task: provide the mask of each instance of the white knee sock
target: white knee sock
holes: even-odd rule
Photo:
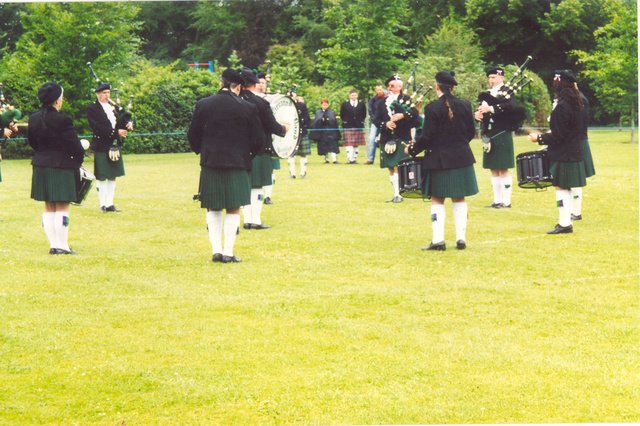
[[[306,157],[300,157],[300,161],[299,159],[300,165],[300,172],[301,176],[305,175],[306,173],[306,169],[307,161]]]
[[[272,173],[272,184],[264,187],[264,194],[265,198],[271,196],[272,190],[275,183],[275,175],[276,174]]]
[[[330,152],[331,160],[332,162],[336,162],[337,160],[337,154],[332,152],[331,154]]]
[[[494,203],[501,203],[502,201],[502,191],[501,178],[498,176],[493,176],[492,175],[491,180],[494,196]]]
[[[106,198],[105,202],[107,207],[114,205],[114,197],[116,185],[116,181],[114,180],[107,180],[106,183],[107,190],[106,193]]]
[[[55,220],[56,212],[44,212],[42,217],[42,221],[43,227],[51,248],[58,248],[57,245],[56,232],[54,222],[55,224]]]
[[[432,243],[436,244],[444,241],[445,215],[445,206],[442,204],[432,204],[431,209],[432,230],[433,232]]]
[[[54,222],[55,232],[57,243],[56,247],[60,249],[69,250],[68,239],[69,217],[68,212],[55,212],[55,218]]]
[[[212,254],[223,253],[222,246],[223,213],[222,211],[210,211],[206,213],[206,220],[209,237],[212,247]]]
[[[345,148],[347,156],[348,161],[353,161],[353,157],[354,147],[352,146],[346,146]]]
[[[357,146],[354,147],[353,161],[356,161],[359,153],[359,147]]]
[[[390,175],[390,180],[393,186],[394,190],[394,197],[396,196],[400,196],[399,189],[399,174],[397,173],[392,174],[394,175]]]
[[[572,206],[572,213],[576,216],[580,216],[581,214],[582,198],[582,187],[574,187],[576,188],[571,188]]]
[[[466,201],[462,202],[453,202],[453,214],[456,233],[456,241],[463,240],[461,241],[466,241],[466,231],[468,215],[468,207]]]
[[[556,198],[557,204],[559,211],[559,224],[564,227],[571,225],[571,208],[572,210],[571,201],[571,194],[570,190],[562,189],[556,191]]]
[[[226,214],[224,221],[224,246],[223,255],[228,256],[233,256],[233,250],[236,238],[236,233],[239,226],[240,220],[240,214]]]
[[[249,205],[243,206],[241,208],[243,215],[243,220],[244,224],[248,224],[253,223],[252,220],[252,207],[250,203]]]
[[[512,179],[511,175],[506,177],[502,177],[501,180],[502,200],[501,202],[506,206],[510,205],[511,203],[512,185]]]
[[[295,171],[296,173],[295,166],[295,157],[289,157],[287,161],[289,166],[291,176],[295,176]]]
[[[261,212],[263,205],[263,188],[251,188],[251,223],[256,224],[262,224],[261,217]]]
[[[106,180],[97,180],[96,183],[96,188],[98,192],[100,205],[102,207],[107,207],[106,200],[107,193],[107,189]]]

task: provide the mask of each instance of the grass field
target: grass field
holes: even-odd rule
[[[198,184],[198,156],[191,154],[125,156],[126,176],[118,180],[115,203],[123,213],[100,214],[95,189],[82,207],[71,207],[70,243],[79,256],[51,256],[41,223],[43,204],[29,199],[31,170],[28,160],[3,160],[0,195],[0,424],[203,425],[274,425],[640,422],[638,144],[628,144],[629,132],[599,131],[589,134],[597,173],[584,189],[583,220],[574,223],[574,235],[545,235],[557,222],[554,191],[513,190],[512,210],[484,209],[492,200],[489,173],[476,164],[480,194],[469,198],[468,250],[456,251],[451,202],[447,199],[446,252],[421,252],[430,239],[429,204],[417,199],[393,205],[383,202],[393,195],[387,172],[375,166],[345,164],[325,165],[317,154],[310,157],[307,179],[290,180],[286,161],[277,172],[272,205],[264,206],[262,218],[273,229],[240,231],[234,250],[244,261],[238,264],[212,263],[203,210],[191,200]],[[533,150],[537,147],[518,136],[515,153]],[[480,141],[473,141],[474,154],[481,161]]]

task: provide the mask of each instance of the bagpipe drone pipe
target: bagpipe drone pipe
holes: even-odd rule
[[[112,88],[115,100],[109,99],[109,103],[114,107],[115,112],[118,123],[125,124],[130,123],[135,126],[136,125],[136,121],[134,113],[134,95],[130,95],[128,104],[125,108],[121,104],[117,88]],[[87,62],[87,66],[88,66],[95,81],[98,85],[102,84],[92,67],[91,62]],[[90,89],[89,96],[92,97],[93,90]]]

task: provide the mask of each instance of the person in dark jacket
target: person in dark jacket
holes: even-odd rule
[[[485,207],[496,208],[511,208],[512,178],[509,169],[515,167],[513,135],[512,137],[513,113],[518,107],[513,96],[507,99],[498,95],[501,91],[506,91],[507,87],[503,84],[504,80],[504,70],[499,67],[491,67],[486,73],[491,87],[489,92],[497,102],[491,106],[484,100],[475,113],[475,119],[482,123],[482,135],[492,138],[490,144],[483,146],[483,169],[490,169],[492,186],[494,197],[492,203]]]
[[[273,174],[273,163],[271,155],[267,149],[271,145],[272,133],[283,138],[289,128],[289,123],[281,124],[277,122],[269,102],[264,99],[259,89],[260,82],[254,70],[244,67],[240,73],[244,81],[244,88],[241,92],[241,97],[257,107],[259,118],[264,134],[261,144],[264,148],[253,158],[251,173],[251,204],[242,207],[244,218],[244,229],[267,229],[271,227],[261,222],[261,214],[263,203],[272,204],[270,199],[268,203],[264,197],[264,188],[272,185],[274,181]]]
[[[588,101],[582,92],[580,93],[583,105],[582,114],[583,119],[582,136],[582,146],[586,176],[586,178],[596,175],[594,163],[591,152],[588,137],[588,126],[590,122],[590,106]],[[573,187],[571,189],[572,207],[571,220],[582,220],[582,211],[583,189],[582,187]]]
[[[379,145],[380,149],[380,167],[389,169],[389,178],[394,190],[394,197],[385,202],[399,203],[404,200],[400,195],[398,165],[401,160],[410,157],[405,153],[401,143],[408,143],[412,140],[411,129],[419,124],[419,111],[414,107],[410,107],[410,97],[401,93],[403,83],[399,75],[393,75],[385,81],[388,92],[386,97],[378,101],[376,105],[376,114],[373,121],[380,131]]]
[[[301,138],[300,143],[294,154],[288,159],[288,163],[290,172],[290,179],[295,179],[296,175],[295,158],[297,156],[299,157],[300,171],[300,178],[302,179],[306,178],[307,155],[311,155],[311,149],[309,140],[308,129],[311,123],[309,112],[303,97],[299,96],[295,96],[294,99],[300,122],[301,132]]]
[[[201,156],[200,161],[201,170],[199,192],[201,207],[207,209],[206,220],[213,253],[212,261],[225,263],[242,261],[233,252],[236,236],[240,223],[240,207],[250,203],[251,185],[250,175],[252,160],[262,150],[265,137],[258,116],[257,108],[239,97],[243,78],[236,70],[228,69],[222,73],[222,88],[218,93],[200,100],[196,104],[193,118],[187,133],[187,137],[192,150]],[[224,231],[224,248],[221,242]],[[226,210],[225,216],[222,210]]]
[[[445,223],[445,209],[444,202],[446,198],[451,198],[453,206],[453,214],[456,233],[457,249],[466,249],[466,233],[468,209],[465,197],[477,194],[478,190],[474,167],[475,159],[469,144],[475,133],[474,119],[470,103],[455,97],[452,93],[453,87],[458,84],[451,72],[441,71],[436,74],[436,92],[439,98],[425,106],[423,131],[419,139],[413,144],[407,147],[406,152],[414,156],[425,150],[425,155],[422,161],[423,175],[423,193],[432,198],[431,214],[433,237],[430,245],[422,250],[446,250],[444,235]]]
[[[355,89],[350,91],[349,100],[342,103],[340,110],[340,118],[342,122],[343,134],[343,143],[347,154],[348,164],[357,164],[357,158],[359,151],[359,147],[366,144],[364,132],[364,124],[367,114],[367,109],[364,103],[358,101],[358,93]]]
[[[33,172],[31,191],[31,198],[45,203],[42,224],[50,244],[49,254],[77,254],[68,245],[69,218],[69,204],[77,200],[77,175],[82,164],[85,150],[73,126],[72,120],[59,111],[63,103],[63,88],[55,82],[47,82],[38,89],[38,97],[42,105],[39,111],[30,115],[28,130],[28,142],[35,152],[32,162]]]
[[[556,201],[559,212],[559,223],[547,234],[573,233],[573,228],[571,216],[572,209],[571,188],[582,187],[586,186],[586,174],[582,144],[584,120],[583,111],[584,107],[580,92],[575,84],[577,81],[574,75],[568,70],[557,70],[555,74],[553,87],[555,96],[554,106],[550,118],[550,132],[545,134],[531,133],[528,137],[529,141],[548,146],[547,153],[550,163],[549,169],[556,189]]]
[[[126,112],[122,107],[111,100],[110,95],[111,85],[107,83],[100,83],[95,90],[97,100],[87,106],[87,115],[89,124],[93,131],[92,146],[94,153],[94,171],[100,204],[100,213],[121,211],[116,208],[113,201],[116,187],[116,178],[125,175],[123,161],[120,151],[122,139],[126,137],[129,130],[133,130],[133,124],[131,114]]]
[[[374,118],[376,114],[376,106],[379,100],[387,96],[381,83],[375,86],[375,94],[370,99],[368,105],[368,112],[371,123],[369,138],[369,144],[367,152],[367,160],[365,164],[370,165],[374,164],[377,141],[379,133],[379,129],[374,122]]]
[[[315,116],[310,128],[310,139],[315,140],[317,144],[318,155],[325,155],[325,164],[330,163],[329,157],[331,157],[331,162],[338,165],[337,156],[339,153],[339,142],[341,139],[341,133],[339,130],[335,112],[329,108],[329,103],[328,99],[321,99],[321,109],[316,112]]]

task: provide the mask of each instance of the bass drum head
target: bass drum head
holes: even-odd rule
[[[289,97],[277,94],[269,94],[264,97],[269,103],[275,118],[278,123],[282,123],[286,122],[291,124],[289,130],[283,138],[272,134],[272,153],[280,158],[290,158],[295,152],[301,139],[301,127],[298,112],[294,101]]]

